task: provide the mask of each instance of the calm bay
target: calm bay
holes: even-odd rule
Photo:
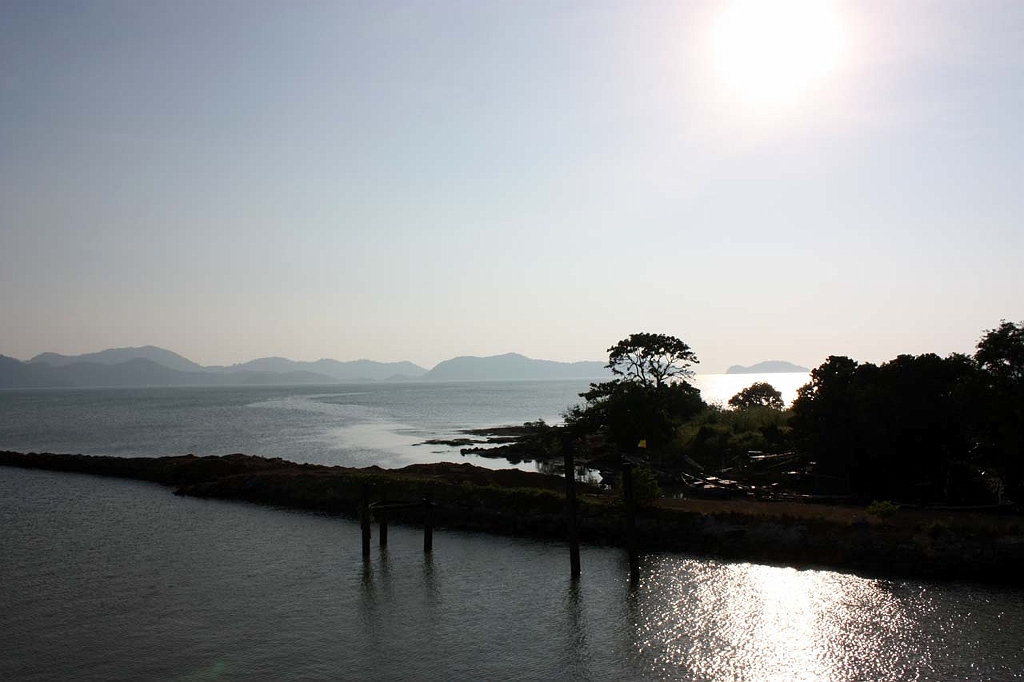
[[[393,527],[390,547],[362,563],[358,525],[345,519],[224,502],[174,497],[166,488],[137,482],[0,467],[0,680],[522,679],[1003,680],[1024,675],[1024,590],[960,583],[878,580],[843,573],[724,562],[678,554],[644,555],[641,585],[631,590],[624,553],[612,548],[584,547],[582,581],[570,583],[564,547],[559,544],[439,530],[432,555],[423,555],[416,528]],[[586,382],[508,382],[500,384],[410,384],[284,388],[46,390],[0,392],[0,448],[120,455],[219,454],[237,451],[326,464],[399,466],[417,461],[463,460],[455,449],[415,443],[456,434],[461,428],[544,419],[555,422]]]

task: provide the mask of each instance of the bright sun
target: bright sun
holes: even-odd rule
[[[743,106],[755,108],[779,108],[796,104],[823,86],[842,64],[846,49],[846,32],[841,14],[833,0],[733,0],[723,8],[713,28],[712,43],[714,64],[718,81],[731,98]]]

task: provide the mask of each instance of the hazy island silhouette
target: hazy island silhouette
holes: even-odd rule
[[[25,362],[0,354],[0,388],[190,386],[275,385],[326,384],[389,381],[471,381],[599,379],[609,377],[610,373],[603,361],[562,362],[531,358],[515,352],[484,357],[462,356],[444,360],[429,370],[409,361],[381,362],[365,359],[346,361],[325,358],[315,361],[296,361],[280,357],[267,357],[227,366],[203,366],[170,350],[150,345],[140,347],[114,348],[92,353],[70,356],[49,352],[40,353]],[[805,372],[809,370],[787,362],[771,361],[742,369],[746,372]],[[737,373],[740,366],[729,367],[728,373]]]

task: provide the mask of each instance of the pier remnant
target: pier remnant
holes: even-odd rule
[[[380,501],[371,503],[369,489],[365,484],[362,488],[362,501],[360,507],[360,516],[362,536],[362,548],[364,560],[369,558],[371,537],[371,518],[376,517],[378,521],[380,530],[380,537],[379,542],[381,549],[386,549],[388,542],[388,528],[387,513],[394,510],[411,509],[423,509],[423,546],[425,552],[431,552],[433,541],[433,519],[432,508],[435,506],[430,496],[424,497],[421,501],[388,503],[386,493],[382,493]]]
[[[565,481],[567,538],[569,546],[570,562],[570,579],[577,580],[581,575],[579,537],[576,517],[577,513],[575,475],[574,445],[570,436],[564,435],[561,442],[564,461],[564,471]]]
[[[433,504],[429,495],[423,499],[424,515],[424,531],[423,542],[424,552],[432,552],[433,525],[432,510]]]
[[[636,585],[639,581],[639,563],[637,545],[635,513],[635,501],[633,481],[633,462],[628,458],[623,457],[622,481],[626,520],[627,547],[630,571],[630,585]]]
[[[386,549],[388,542],[388,525],[386,512],[385,514],[383,510],[378,514],[379,530],[379,545],[381,549]],[[387,502],[386,493],[381,492],[381,506],[386,506]]]
[[[368,560],[370,556],[371,530],[371,519],[370,500],[369,485],[364,483],[361,487],[360,519],[362,543],[362,555],[364,560]]]

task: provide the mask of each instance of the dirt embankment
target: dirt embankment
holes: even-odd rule
[[[965,579],[1024,585],[1024,519],[943,512],[902,511],[884,523],[858,508],[786,503],[695,500],[664,500],[654,507],[640,512],[637,522],[639,544],[644,551],[678,551],[731,559],[856,571],[873,575]],[[565,537],[565,507],[561,478],[516,470],[490,470],[467,464],[442,463],[411,466],[399,469],[327,467],[243,455],[130,458],[0,452],[0,465],[75,472],[145,480],[173,487],[176,494],[252,502],[267,505],[351,516],[358,514],[363,489],[367,489],[374,501],[403,502],[431,498],[435,524],[452,528],[555,539]],[[625,544],[625,521],[621,506],[610,494],[580,484],[578,523],[584,543]],[[421,509],[391,511],[388,516],[398,522],[420,523]]]

